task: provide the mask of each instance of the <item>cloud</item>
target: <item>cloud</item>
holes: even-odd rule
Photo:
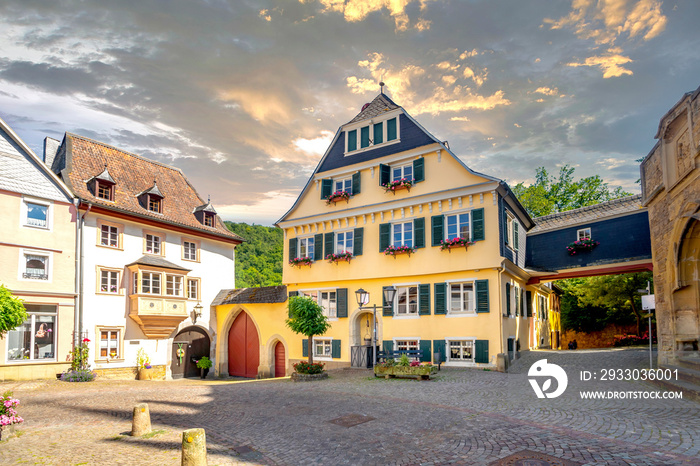
[[[539,87],[533,92],[549,96],[554,96],[558,94],[559,92],[557,88],[542,87]]]
[[[409,4],[419,1],[421,13],[426,9],[428,0],[318,0],[323,8],[322,12],[330,12],[341,13],[346,21],[351,22],[357,22],[365,20],[370,14],[383,11],[388,10],[390,16],[394,19],[396,31],[406,31],[409,26],[410,20],[406,10]],[[415,28],[419,31],[424,31],[430,28],[431,22],[420,17],[415,24]],[[309,3],[313,0],[298,0],[302,3]]]
[[[471,120],[467,117],[461,116],[463,117],[452,117],[451,116],[450,121],[452,121],[469,122]]]
[[[625,75],[633,75],[632,71],[621,66],[634,61],[627,57],[618,54],[622,50],[615,48],[609,50],[607,55],[588,57],[583,63],[573,62],[566,65],[574,68],[583,66],[592,67],[599,67],[603,72],[603,78],[619,77]]]
[[[438,87],[433,94],[410,108],[413,114],[418,115],[425,113],[434,115],[438,115],[444,112],[457,112],[467,110],[490,110],[498,106],[506,106],[512,103],[504,97],[505,93],[501,89],[490,96],[484,96],[472,93],[470,89],[458,87],[449,92],[442,87]]]
[[[324,154],[326,150],[330,145],[334,137],[334,133],[330,131],[325,130],[321,131],[321,135],[315,138],[308,139],[304,138],[298,138],[292,141],[292,143],[295,149],[310,155],[320,156]]]

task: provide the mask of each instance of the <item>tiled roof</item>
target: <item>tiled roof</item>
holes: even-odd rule
[[[385,112],[400,108],[391,99],[381,92],[373,101],[369,104],[354,118],[347,124],[353,123],[375,117]]]
[[[133,265],[143,265],[164,268],[180,270],[188,272],[192,270],[175,264],[166,260],[161,257],[157,256],[148,256],[144,255],[139,259],[127,265],[127,267]]]
[[[284,303],[287,299],[287,286],[270,286],[268,287],[247,288],[228,290],[221,290],[214,299],[211,305],[213,306],[227,304],[251,304],[274,303]]]
[[[609,201],[585,207],[540,217],[534,219],[535,227],[528,232],[529,235],[560,228],[603,220],[607,218],[630,213],[641,210],[641,194],[638,194]]]
[[[214,227],[208,227],[199,222],[194,215],[195,209],[205,203],[197,193],[180,170],[119,149],[109,145],[67,132],[63,143],[65,156],[55,161],[53,169],[64,177],[64,181],[81,200],[105,208],[134,214],[169,224],[173,224],[236,240],[243,239],[229,231],[218,216]],[[115,182],[114,202],[96,197],[88,187],[88,181],[98,175],[102,174],[106,169]],[[159,192],[163,195],[162,214],[150,211],[139,203],[138,195],[154,187],[154,179],[157,183]]]

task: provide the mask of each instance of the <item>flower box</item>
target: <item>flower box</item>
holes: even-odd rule
[[[288,263],[292,266],[297,266],[301,268],[303,266],[311,266],[313,259],[310,257],[301,257],[303,258],[298,258],[290,259]]]
[[[326,256],[326,260],[327,259],[329,263],[336,263],[344,261],[349,263],[353,256],[352,253],[348,252],[341,252],[343,253],[334,254],[330,254]]]
[[[410,192],[410,189],[414,183],[413,179],[402,178],[402,179],[383,184],[382,186],[385,188],[385,192],[391,192],[395,194],[395,191],[405,189]]]
[[[394,246],[392,245],[384,250],[384,254],[394,256],[401,254],[408,254],[409,256],[413,253],[415,253],[417,249],[409,246]]]
[[[448,250],[448,252],[451,252],[451,249],[459,248],[463,248],[467,249],[469,246],[474,244],[476,242],[463,238],[459,237],[449,240],[441,240],[440,245],[440,250]]]
[[[345,191],[336,191],[329,196],[326,201],[326,205],[335,204],[338,202],[344,201],[349,202],[350,195],[351,194]]]
[[[140,380],[153,380],[154,370],[153,368],[139,368],[138,371],[137,379]]]
[[[591,239],[582,239],[569,244],[566,248],[569,255],[574,255],[578,252],[585,251],[590,251],[600,244],[599,242]]]
[[[414,378],[418,380],[429,379],[431,375],[436,375],[438,370],[437,366],[431,365],[405,366],[400,366],[396,365],[392,366],[387,366],[379,364],[374,367],[374,373],[376,377],[383,377],[387,378],[403,377]]]

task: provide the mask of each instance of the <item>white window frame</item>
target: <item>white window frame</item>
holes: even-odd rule
[[[46,283],[52,283],[52,277],[53,253],[39,250],[25,249],[20,249],[18,271],[18,280],[27,282]],[[46,278],[29,278],[24,275],[32,275],[27,273],[26,265],[27,261],[27,256],[36,256],[45,258],[45,272]]]
[[[476,365],[475,358],[475,344],[477,339],[474,337],[449,337],[445,339],[445,365],[450,366],[458,366],[467,367]],[[471,342],[472,352],[472,357],[471,361],[462,359],[458,359],[452,360],[451,355],[451,342]]]
[[[183,248],[183,260],[194,261],[199,261],[199,246],[197,242],[188,240],[183,240],[182,246]],[[194,248],[194,258],[191,254]],[[192,245],[189,248],[188,245]]]
[[[413,172],[413,163],[409,163],[407,164],[396,165],[390,167],[391,172],[390,175],[390,183],[401,179],[406,178],[405,173],[406,168],[410,168],[411,172],[411,177],[410,175],[409,181],[414,180],[416,175]],[[399,178],[395,178],[394,174],[394,170],[401,170],[401,175]]]
[[[144,253],[154,255],[163,255],[163,246],[164,240],[163,235],[152,232],[144,232]],[[149,241],[151,244],[151,251],[149,251]]]
[[[22,199],[20,221],[20,226],[33,229],[45,230],[52,231],[53,209],[53,202],[41,199],[24,196]],[[28,204],[33,204],[47,208],[46,209],[46,223],[44,226],[38,225],[32,225],[29,221],[29,208]]]
[[[391,236],[391,244],[395,247],[406,245],[413,247],[415,240],[415,233],[414,229],[413,220],[405,222],[399,222],[391,224],[392,225]],[[410,225],[410,244],[406,244],[406,225]],[[396,243],[396,231],[397,227],[400,227],[400,231],[401,237],[400,242]]]
[[[187,288],[186,293],[187,291],[187,299],[194,300],[200,300],[201,292],[201,278],[186,277]],[[191,288],[190,283],[194,282],[196,287],[196,295],[193,297],[191,293]]]
[[[99,245],[105,247],[116,249],[120,249],[120,229],[118,226],[104,223],[99,225],[100,242]],[[103,243],[104,235],[104,228],[108,228],[107,239],[107,244]],[[112,232],[115,232],[116,244],[111,246],[112,236]]]
[[[123,349],[123,343],[124,327],[97,326],[95,340],[96,340],[95,359],[96,361],[119,360],[124,360]],[[108,332],[107,345],[106,344],[107,352],[107,356],[101,356],[102,344],[102,332]],[[116,334],[116,356],[111,356],[111,347],[108,343],[113,340],[109,338],[112,334]]]
[[[515,217],[509,212],[507,212],[507,227],[508,243],[508,247],[513,250],[516,250],[514,242],[515,234],[514,230],[516,223]]]
[[[581,241],[583,239],[591,239],[591,228],[589,227],[577,230],[577,241]]]
[[[313,236],[304,237],[298,238],[298,257],[301,258],[308,257],[313,261],[314,257],[315,247],[316,247],[315,242],[315,237]],[[312,244],[312,250],[309,255],[309,242],[313,243]],[[307,253],[301,254],[303,249]]]
[[[466,279],[462,280],[455,280],[446,282],[448,296],[447,303],[447,316],[476,316],[476,279]],[[460,310],[452,310],[452,285],[460,285],[460,295],[462,296],[464,292],[464,284],[471,284],[472,288],[471,292],[472,296],[471,303],[472,307],[469,309],[462,309],[463,298],[460,299]]]
[[[110,268],[104,267],[98,267],[97,293],[102,294],[117,295],[121,295],[121,275],[122,271],[117,269]],[[116,291],[109,291],[110,284],[112,279],[112,274],[116,274]],[[102,290],[103,284],[103,276],[106,272],[109,275],[107,287],[108,288],[106,291]]]
[[[348,193],[352,196],[354,194],[352,191],[352,176],[347,178],[333,179],[333,192],[344,191]],[[340,190],[338,187],[338,184],[341,184]]]
[[[330,321],[334,321],[338,320],[337,313],[337,288],[317,288],[315,289],[308,289],[298,290],[299,296],[304,296],[309,297],[322,307],[323,313]],[[324,299],[322,296],[323,293],[335,293],[334,309],[331,309],[330,295],[328,298],[328,308],[324,307]]]
[[[146,271],[141,271],[141,282],[140,286],[141,290],[141,294],[156,295],[162,295],[164,282],[163,284],[162,274],[158,272]],[[153,293],[153,279],[154,275],[158,277],[158,293]],[[149,275],[148,284],[149,292],[144,291],[144,281],[146,280],[145,275]]]
[[[420,292],[418,283],[411,283],[409,284],[396,284],[394,285],[397,289],[394,299],[393,307],[394,311],[394,318],[420,318]],[[402,290],[406,289],[407,298],[406,309],[406,313],[399,313],[399,299]],[[415,313],[408,312],[410,308],[410,288],[413,288],[414,286],[416,290],[416,294]]]
[[[392,339],[393,343],[393,351],[401,351],[420,350],[420,346],[421,338],[417,337],[396,337]],[[415,348],[412,348],[413,345],[406,345],[406,349],[402,350],[398,347],[400,342],[415,342]]]
[[[332,345],[333,337],[313,337],[313,341],[312,348],[314,360],[318,360],[331,361],[332,359]],[[317,354],[316,350],[317,348],[317,342],[322,342],[327,342],[329,351],[327,355],[323,354]],[[324,343],[324,351],[327,345]]]
[[[450,217],[456,217],[457,234],[456,238],[461,238],[460,225],[460,221],[459,217],[462,215],[468,215],[469,233],[469,237],[465,239],[472,241],[473,233],[472,210],[467,211],[461,211],[453,212],[444,215],[444,239],[447,240],[451,239],[449,234],[448,219]]]
[[[345,134],[344,156],[352,155],[378,147],[399,143],[401,140],[400,115],[401,111],[396,111],[379,117],[375,117],[371,119],[369,123],[365,120],[346,126],[343,130]],[[395,118],[396,120],[396,139],[387,142],[388,130],[388,121]],[[357,145],[355,150],[348,151],[348,133],[354,130],[357,130]],[[370,143],[368,147],[361,148],[361,128],[369,126],[369,137]],[[374,144],[374,125],[382,124],[382,142],[378,144]]]
[[[42,303],[26,303],[29,305],[35,305],[40,306],[51,305],[55,307],[55,312],[38,312],[27,310],[28,319],[30,322],[30,350],[29,358],[11,359],[9,357],[10,333],[15,330],[9,331],[3,338],[5,341],[5,353],[4,355],[6,364],[18,364],[37,363],[57,361],[58,337],[57,333],[59,328],[58,305]],[[54,316],[54,322],[53,334],[54,358],[34,358],[34,353],[36,333],[36,316]],[[17,327],[24,326],[25,321]]]
[[[176,274],[165,274],[165,296],[174,297],[184,297],[184,276]],[[172,289],[172,292],[169,291],[169,288]]]
[[[334,239],[334,250],[336,254],[344,252],[349,252],[354,254],[354,230],[347,230],[343,231],[335,232]],[[340,243],[339,238],[340,235],[344,235],[343,245],[345,246],[348,242],[347,238],[348,234],[352,236],[352,247],[348,251],[347,247],[342,248],[344,249],[339,248]]]

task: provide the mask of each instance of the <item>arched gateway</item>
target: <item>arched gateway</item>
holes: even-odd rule
[[[174,379],[186,377],[199,377],[200,371],[196,366],[195,360],[205,356],[210,357],[210,340],[204,329],[195,326],[191,326],[180,331],[174,339],[172,347],[171,364],[171,374]]]
[[[246,377],[253,378],[257,377],[260,358],[259,352],[260,348],[258,333],[252,319],[245,311],[241,311],[234,321],[229,331],[228,338],[228,367],[230,376]]]

